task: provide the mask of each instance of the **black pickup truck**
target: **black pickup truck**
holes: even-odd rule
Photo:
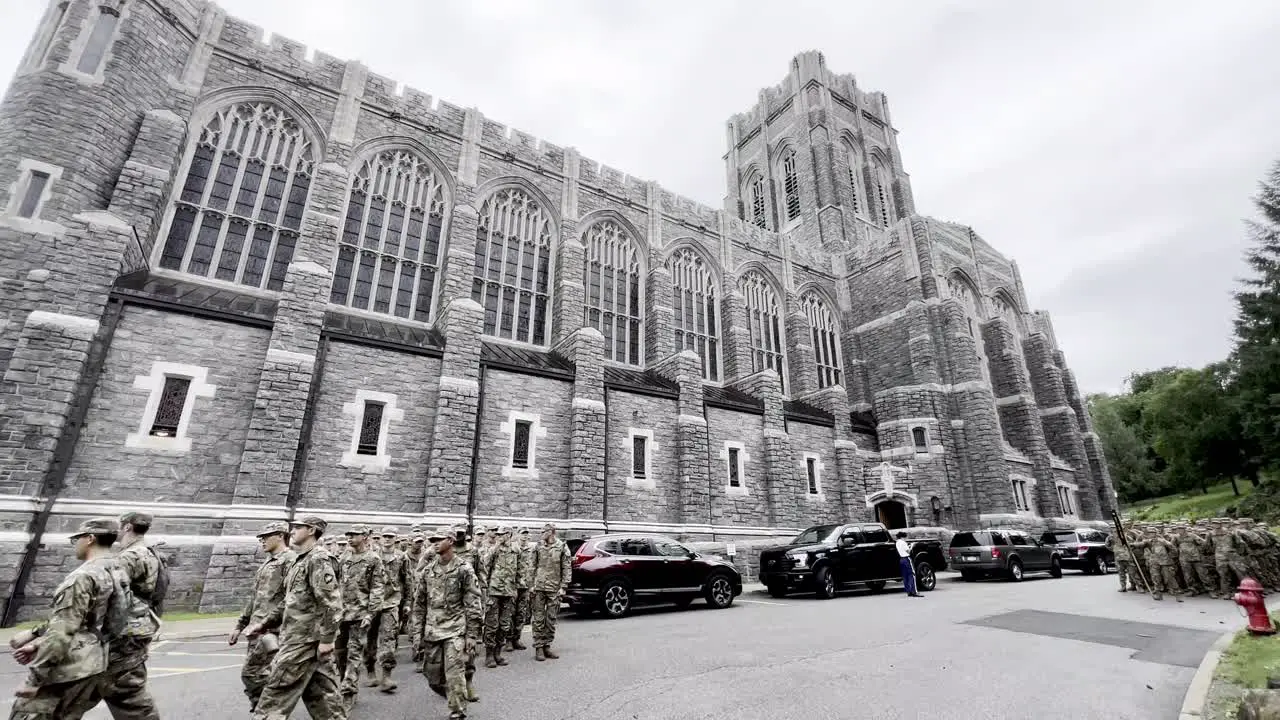
[[[785,545],[764,549],[760,556],[760,578],[774,597],[782,597],[792,591],[814,591],[820,599],[832,598],[838,589],[852,585],[865,585],[878,592],[889,582],[901,582],[900,563],[895,541],[883,525],[876,523],[819,525],[806,529]],[[936,586],[936,572],[947,567],[940,540],[933,539],[916,539],[908,541],[915,569],[918,591],[931,591]]]

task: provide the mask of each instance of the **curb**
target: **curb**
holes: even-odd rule
[[[1200,663],[1186,693],[1177,720],[1202,720],[1214,674],[1224,652],[1236,636],[1237,630],[1224,634],[1214,642]]]

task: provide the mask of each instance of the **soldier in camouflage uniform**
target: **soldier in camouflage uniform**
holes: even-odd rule
[[[471,565],[459,560],[453,551],[454,535],[449,528],[438,528],[430,539],[436,544],[437,560],[429,565],[422,576],[413,604],[413,627],[424,643],[426,659],[424,673],[432,690],[447,699],[450,710],[449,720],[460,720],[466,717],[465,710],[468,700],[475,700],[474,689],[466,675],[466,658],[473,654],[480,635],[482,615],[479,584]]]
[[[541,540],[536,547],[534,557],[534,577],[531,596],[533,633],[536,660],[556,659],[560,656],[551,647],[555,637],[556,625],[561,601],[566,591],[571,578],[571,559],[566,544],[556,537],[556,525],[549,523],[544,525]]]
[[[514,543],[520,555],[516,599],[512,633],[509,640],[509,649],[514,651],[528,649],[521,641],[522,630],[531,620],[531,591],[534,574],[535,544],[529,540],[529,528],[520,528]]]
[[[336,663],[341,680],[341,690],[349,710],[359,690],[359,682],[368,630],[376,613],[381,605],[384,582],[384,575],[382,557],[368,547],[371,530],[368,525],[358,524],[346,533],[350,549],[341,559],[340,582],[342,602],[342,616],[336,639]]]
[[[1127,592],[1128,586],[1132,586],[1136,590],[1138,585],[1134,580],[1135,571],[1132,567],[1131,555],[1128,548],[1123,541],[1118,539],[1118,534],[1112,532],[1107,538],[1105,545],[1113,554],[1120,585],[1119,592]]]
[[[1161,533],[1157,532],[1153,538],[1149,547],[1148,552],[1153,570],[1152,580],[1154,587],[1153,598],[1160,600],[1162,593],[1168,593],[1174,596],[1177,602],[1183,602],[1182,597],[1183,592],[1178,577],[1178,564],[1175,545],[1172,541],[1172,532]]]
[[[1228,524],[1229,521],[1219,521],[1214,524],[1214,560],[1219,579],[1219,594],[1228,598],[1232,597],[1232,592],[1244,578],[1250,575],[1249,569],[1243,558],[1243,542]]]
[[[1202,553],[1203,542],[1195,528],[1190,525],[1181,525],[1176,535],[1179,561],[1184,581],[1189,595],[1199,595],[1212,588],[1211,581]]]
[[[384,527],[381,534],[382,548],[381,556],[384,580],[379,608],[372,622],[365,652],[366,668],[371,678],[370,687],[378,686],[385,693],[393,692],[397,686],[390,676],[396,666],[395,650],[399,632],[401,612],[406,601],[412,591],[411,582],[412,571],[404,554],[395,548],[396,532],[394,528]]]
[[[487,602],[484,627],[484,641],[486,649],[486,667],[491,668],[508,665],[508,661],[501,656],[507,640],[511,636],[518,582],[520,553],[510,541],[512,531],[508,525],[498,526],[496,534],[498,539],[487,554],[482,552],[481,561],[486,569],[481,573],[487,580]]]
[[[1146,578],[1146,582],[1140,584],[1134,583],[1132,590],[1146,594],[1150,591],[1151,573],[1146,561],[1146,557],[1148,545],[1148,538],[1144,527],[1135,525],[1130,535],[1131,563],[1135,572],[1139,578]]]
[[[481,609],[483,625],[483,613],[486,601],[485,580],[479,576],[479,562],[473,544],[469,542],[465,525],[455,525],[452,529],[455,537],[454,554],[462,562],[471,566],[476,575],[481,595]],[[480,700],[473,683],[480,643],[473,644],[466,656],[465,667],[466,686],[469,701],[474,702]]]
[[[159,720],[159,713],[147,688],[147,661],[151,644],[160,627],[160,620],[151,607],[161,568],[160,560],[144,538],[154,520],[148,513],[130,512],[120,516],[120,548],[117,553],[117,561],[128,577],[133,600],[129,625],[123,636],[109,643],[108,669],[98,678],[98,691],[116,720]]]
[[[1258,537],[1260,541],[1259,545],[1260,549],[1258,554],[1263,574],[1267,576],[1270,581],[1266,586],[1272,589],[1280,588],[1280,540],[1264,522],[1257,521],[1252,530]]]
[[[272,628],[279,628],[280,648],[271,666],[267,681],[253,716],[254,720],[287,720],[300,699],[313,720],[346,720],[346,711],[340,694],[338,675],[333,661],[334,641],[341,609],[341,596],[333,559],[318,543],[328,524],[318,516],[306,516],[291,524],[291,540],[296,556],[285,580],[285,595],[283,603],[261,622],[250,626],[246,631],[251,640]]]
[[[10,720],[58,720],[81,717],[98,703],[97,680],[107,667],[108,647],[104,640],[110,602],[114,593],[128,594],[126,579],[110,549],[117,537],[118,524],[115,518],[95,518],[83,522],[71,537],[76,559],[83,563],[71,572],[55,590],[49,620],[33,629],[15,635],[11,642],[14,660],[30,669],[27,687],[20,689],[11,709]],[[127,596],[116,601],[129,602]]]
[[[288,526],[285,522],[270,522],[257,534],[257,538],[267,557],[256,571],[252,593],[228,640],[229,645],[236,646],[243,631],[252,624],[260,624],[283,604],[285,592],[284,581],[294,557],[287,544]],[[250,713],[254,710],[268,676],[271,662],[279,646],[279,638],[272,629],[248,641],[248,648],[241,676],[245,692],[250,702]],[[271,638],[264,640],[269,633]]]

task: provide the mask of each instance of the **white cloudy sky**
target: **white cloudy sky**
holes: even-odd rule
[[[1222,357],[1230,345],[1231,290],[1244,269],[1242,219],[1252,214],[1249,199],[1268,165],[1280,156],[1280,63],[1274,49],[1280,33],[1280,4],[1265,0],[1080,2],[982,1],[650,0],[624,3],[595,0],[222,0],[229,12],[336,56],[363,60],[373,70],[553,142],[576,147],[585,155],[718,207],[724,195],[724,120],[754,103],[758,89],[781,81],[795,52],[820,48],[832,70],[856,73],[861,87],[887,93],[920,213],[966,223],[1019,262],[1033,306],[1053,312],[1060,341],[1085,391],[1115,390],[1129,372],[1167,365],[1199,365]],[[44,5],[44,0],[0,0],[0,77],[9,78]]]

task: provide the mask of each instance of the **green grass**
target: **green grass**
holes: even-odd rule
[[[174,612],[166,613],[161,617],[165,623],[195,620],[202,620],[226,618],[238,617],[241,612],[235,612],[211,613],[187,612]]]
[[[1234,505],[1251,493],[1253,489],[1252,484],[1246,481],[1238,481],[1241,496],[1234,496],[1230,482],[1211,486],[1207,494],[1195,491],[1146,500],[1127,505],[1124,510],[1124,514],[1131,519],[1141,521],[1167,521],[1179,519],[1198,519],[1219,516],[1225,509]]]
[[[1246,688],[1266,688],[1268,676],[1280,675],[1280,636],[1252,636],[1246,631],[1241,631],[1236,636],[1232,643],[1224,653],[1217,671],[1218,677]],[[1280,612],[1272,616],[1273,621],[1280,619]]]

